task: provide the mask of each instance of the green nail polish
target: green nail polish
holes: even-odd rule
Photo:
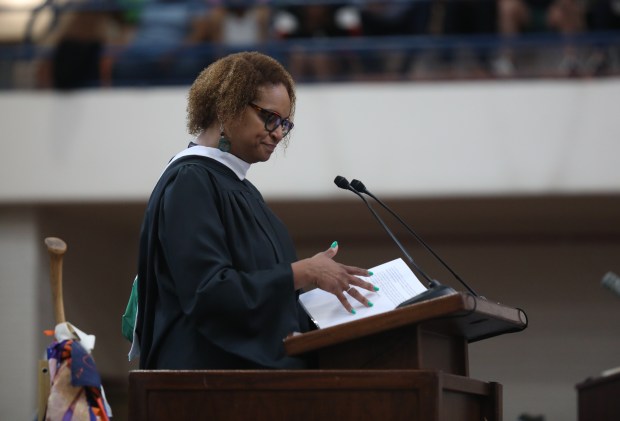
[[[372,302],[368,301],[368,307],[373,307],[374,305]]]
[[[379,291],[379,287],[375,286],[373,286],[374,291]]]
[[[374,273],[372,271],[368,271],[368,276],[372,276]]]
[[[330,247],[332,248],[336,248],[338,246],[338,242],[336,241],[334,241],[331,245]]]
[[[352,309],[351,312],[352,314],[356,314],[356,313],[355,309]]]

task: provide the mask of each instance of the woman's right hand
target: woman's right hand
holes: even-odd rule
[[[292,264],[295,286],[295,290],[312,285],[331,293],[335,295],[348,312],[356,313],[346,297],[345,293],[366,306],[372,306],[372,303],[365,298],[354,286],[373,292],[379,290],[372,283],[362,280],[359,276],[367,277],[373,275],[368,270],[356,267],[344,265],[333,260],[338,251],[338,243],[334,242],[331,247],[324,251],[319,253],[312,257],[298,261]]]

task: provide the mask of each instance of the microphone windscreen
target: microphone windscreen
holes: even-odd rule
[[[349,189],[349,183],[346,178],[343,177],[338,175],[338,176],[335,177],[334,182],[339,188],[345,189]]]
[[[607,272],[600,281],[602,285],[616,294],[620,296],[620,277],[612,272]]]
[[[360,181],[356,179],[355,179],[350,182],[351,187],[352,187],[359,192],[366,192],[366,188],[364,184]]]

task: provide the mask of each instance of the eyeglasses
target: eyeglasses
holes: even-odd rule
[[[260,115],[265,124],[265,129],[270,133],[274,132],[280,125],[282,128],[282,136],[285,136],[293,129],[294,125],[288,118],[284,118],[277,113],[263,108],[253,103],[249,103],[249,105],[259,112]]]

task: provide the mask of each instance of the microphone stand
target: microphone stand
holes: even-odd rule
[[[373,198],[378,203],[396,219],[397,219],[399,223],[405,227],[409,233],[417,239],[419,243],[439,261],[470,293],[479,298],[479,295],[435,252],[409,225],[404,222],[404,220],[376,196],[370,192],[362,182],[354,179],[349,185],[358,192],[363,193]]]
[[[427,290],[399,304],[397,308],[428,300],[442,296],[453,294],[457,292],[453,288],[443,285],[436,280],[430,278],[416,263],[393,233],[364,197],[355,189],[353,188],[345,178],[341,176],[337,176],[333,182],[340,188],[351,191],[361,198],[375,218],[396,244],[409,262],[423,278],[428,281],[428,288]]]

